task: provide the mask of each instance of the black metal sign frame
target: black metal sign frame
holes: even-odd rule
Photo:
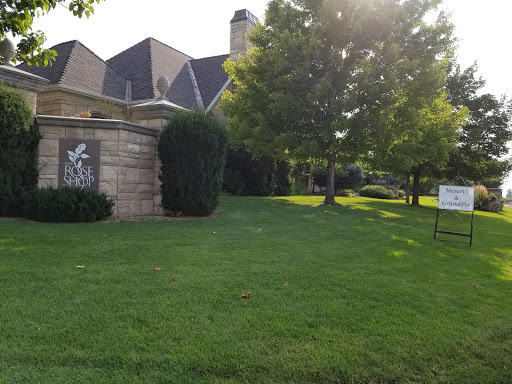
[[[438,228],[439,214],[440,209],[438,207],[437,211],[437,215],[435,225],[434,238],[435,241],[438,233],[443,234],[445,234],[457,236],[469,237],[469,243],[460,241],[449,240],[441,239],[436,239],[439,241],[453,242],[458,243],[467,244],[471,247],[472,243],[473,231],[473,225],[474,211],[471,212],[471,229],[469,234],[467,233],[463,233],[447,231],[443,231],[436,229]]]

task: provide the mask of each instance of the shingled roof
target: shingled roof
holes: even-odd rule
[[[29,66],[25,63],[20,64],[17,68],[36,75],[49,79],[51,84],[65,85],[75,89],[121,100],[125,100],[128,79],[121,74],[86,47],[78,41],[74,40],[51,47],[57,52],[56,61],[50,66],[43,67]]]
[[[202,100],[205,108],[207,108],[214,99],[229,78],[222,65],[229,57],[229,55],[221,55],[217,56],[193,60],[190,61],[197,83]]]
[[[165,75],[171,83],[176,79],[185,64],[191,57],[155,39],[150,37],[129,48],[108,60],[106,62],[132,81],[132,100],[142,100],[153,99],[159,95],[156,86],[157,79],[162,75]]]
[[[66,85],[71,88],[127,101],[138,101],[154,99],[160,95],[156,88],[157,79],[163,74],[169,79],[170,88],[166,96],[169,101],[187,109],[208,108],[228,79],[222,65],[229,55],[222,55],[199,59],[194,59],[152,38],[147,38],[105,62],[77,40],[60,44],[51,48],[58,52],[57,60],[51,66],[43,67],[29,66],[23,62],[18,68],[50,80],[50,84]]]

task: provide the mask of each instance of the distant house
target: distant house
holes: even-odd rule
[[[72,116],[89,111],[95,117],[102,117],[123,120],[145,125],[155,124],[161,120],[163,111],[168,114],[176,110],[202,109],[221,116],[217,108],[222,92],[231,87],[231,82],[221,65],[229,58],[236,59],[238,54],[246,54],[248,47],[246,36],[257,24],[258,19],[245,9],[236,12],[231,21],[230,52],[222,55],[198,59],[193,58],[153,38],[148,38],[105,61],[78,41],[68,41],[52,47],[59,54],[52,66],[42,67],[28,66],[25,62],[16,68],[47,79],[49,83],[37,97],[37,115]],[[165,95],[165,99],[159,98],[160,94],[157,88],[157,82],[162,75],[169,80],[169,88]]]

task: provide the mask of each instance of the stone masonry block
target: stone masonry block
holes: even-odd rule
[[[106,141],[102,140],[101,143],[101,150],[104,151],[118,151],[119,149],[119,143],[116,141]],[[96,134],[95,137],[96,139]]]
[[[153,160],[149,160],[139,159],[137,162],[137,166],[142,169],[153,169],[154,167],[154,162]]]
[[[140,200],[140,194],[138,193],[123,193],[119,192],[117,196],[117,197],[119,201],[124,200],[132,200],[137,201],[135,200]]]
[[[58,165],[54,164],[46,164],[39,170],[39,174],[42,175],[58,175]]]
[[[152,169],[141,169],[140,172],[140,182],[144,184],[153,184],[154,180],[154,174]]]
[[[154,185],[152,184],[137,184],[137,192],[142,193],[151,193],[153,194],[154,189]]]
[[[120,217],[128,217],[130,214],[130,206],[129,201],[117,201],[118,215]]]
[[[117,130],[103,129],[100,128],[95,130],[95,136],[97,140],[108,141],[114,141],[116,142],[116,144],[119,139],[119,131]]]
[[[116,167],[119,163],[119,157],[106,155],[101,154],[100,159],[101,164],[104,165],[116,165]]]
[[[75,127],[67,127],[66,130],[66,138],[71,139],[69,138],[76,139],[83,139],[83,128]]]
[[[153,203],[153,199],[154,195],[151,191],[150,193],[141,193],[140,195],[140,199],[143,201],[150,200],[152,205]]]
[[[100,182],[99,186],[100,192],[104,192],[105,193],[109,196],[117,196],[118,192],[118,189],[117,182]]]
[[[101,165],[100,168],[100,182],[117,182],[118,180],[118,167],[116,166]]]
[[[141,210],[142,210],[141,214],[145,216],[150,216],[154,215],[154,208],[153,201],[151,200],[142,200],[141,205]]]
[[[59,153],[59,141],[54,139],[44,139],[44,138],[40,140],[39,145],[39,156],[54,156],[58,157]]]
[[[138,153],[141,152],[141,145],[137,144],[129,143],[127,143],[127,151],[130,152],[134,152]]]
[[[140,200],[132,200],[131,202],[130,200],[129,213],[130,211],[130,216],[141,216],[142,214],[142,201]]]
[[[38,165],[41,167],[47,164],[56,165],[60,164],[59,163],[59,158],[57,157],[46,157],[40,156],[38,159]]]
[[[137,167],[139,162],[139,160],[135,158],[123,156],[120,156],[119,161],[119,165],[125,167]]]
[[[139,192],[138,189],[138,184],[120,183],[119,182],[118,188],[118,192],[121,193],[135,193]]]

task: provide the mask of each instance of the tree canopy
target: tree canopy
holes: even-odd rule
[[[440,0],[290,0],[271,0],[268,6],[264,25],[258,26],[249,38],[253,47],[247,57],[239,57],[237,62],[229,61],[224,65],[237,86],[235,93],[224,93],[224,112],[230,117],[229,125],[232,140],[252,150],[292,155],[296,157],[325,158],[328,163],[328,178],[325,203],[334,203],[334,172],[336,161],[354,162],[374,149],[376,142],[392,143],[395,135],[384,111],[403,101],[405,92],[418,83],[418,78],[437,81],[438,76],[431,76],[433,71],[437,71],[437,63],[450,53],[452,48],[452,27],[442,13],[431,26],[424,21],[424,16],[439,4]],[[416,94],[428,93],[439,95],[442,87],[433,86],[415,89]]]
[[[475,77],[478,68],[476,63],[462,71],[459,65],[454,65],[448,76],[447,83],[450,103],[460,108],[464,106],[468,108],[469,112],[467,123],[463,128],[458,141],[457,150],[452,153],[445,174],[446,178],[453,179],[457,176],[461,176],[478,184],[493,181],[499,185],[512,169],[512,160],[503,158],[508,154],[507,144],[512,138],[512,100],[508,100],[504,97],[498,98],[491,94],[477,94],[485,85],[484,79]]]
[[[35,18],[48,13],[58,5],[66,7],[64,4],[67,0],[2,0],[0,3],[0,41],[6,39],[10,33],[15,37],[21,35],[21,40],[17,45],[14,60],[17,62],[25,61],[29,64],[44,65],[48,65],[51,60],[55,60],[57,53],[53,50],[44,48],[43,45],[46,40],[43,31],[32,31],[33,22]],[[74,16],[82,17],[84,15],[88,18],[94,11],[93,4],[102,0],[72,0],[67,7]]]

